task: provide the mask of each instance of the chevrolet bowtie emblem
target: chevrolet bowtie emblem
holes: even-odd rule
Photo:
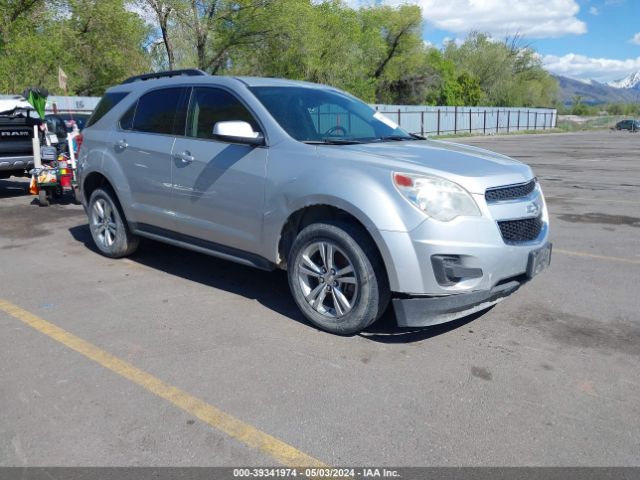
[[[527,214],[529,214],[533,216],[537,216],[540,212],[540,207],[537,203],[533,202],[528,205],[527,204],[526,210]]]

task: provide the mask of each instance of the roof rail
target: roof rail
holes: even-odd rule
[[[151,73],[134,76],[128,78],[120,84],[125,84],[132,83],[138,81],[151,80],[149,79],[167,78],[177,76],[203,76],[208,74],[200,69],[181,69],[177,70],[174,70]]]

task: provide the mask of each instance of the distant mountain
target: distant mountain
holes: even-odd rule
[[[616,87],[598,82],[594,80],[578,80],[561,76],[554,76],[559,81],[560,89],[560,98],[562,103],[566,105],[572,105],[576,96],[580,96],[582,103],[589,105],[596,105],[610,103],[635,103],[640,102],[640,72],[637,72],[637,82],[633,83],[631,76],[619,82],[611,82],[622,85],[634,85],[631,87]]]
[[[619,89],[631,89],[640,90],[640,71],[631,74],[627,77],[617,81],[607,83],[611,87]]]

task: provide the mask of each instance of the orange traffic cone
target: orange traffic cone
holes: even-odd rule
[[[35,176],[32,176],[31,179],[29,189],[29,193],[33,195],[38,195],[39,191]]]

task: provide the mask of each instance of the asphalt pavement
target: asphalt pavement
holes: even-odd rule
[[[549,205],[554,253],[550,269],[488,312],[442,326],[410,330],[397,329],[391,311],[362,335],[338,338],[307,325],[291,299],[284,272],[264,272],[146,240],[134,256],[116,261],[99,255],[92,244],[84,211],[69,201],[42,209],[28,192],[25,180],[0,180],[0,406],[0,466],[264,466],[290,463],[301,457],[335,466],[640,466],[640,156],[640,134],[593,132],[589,133],[468,138],[459,141],[492,149],[530,164],[538,175]]]

